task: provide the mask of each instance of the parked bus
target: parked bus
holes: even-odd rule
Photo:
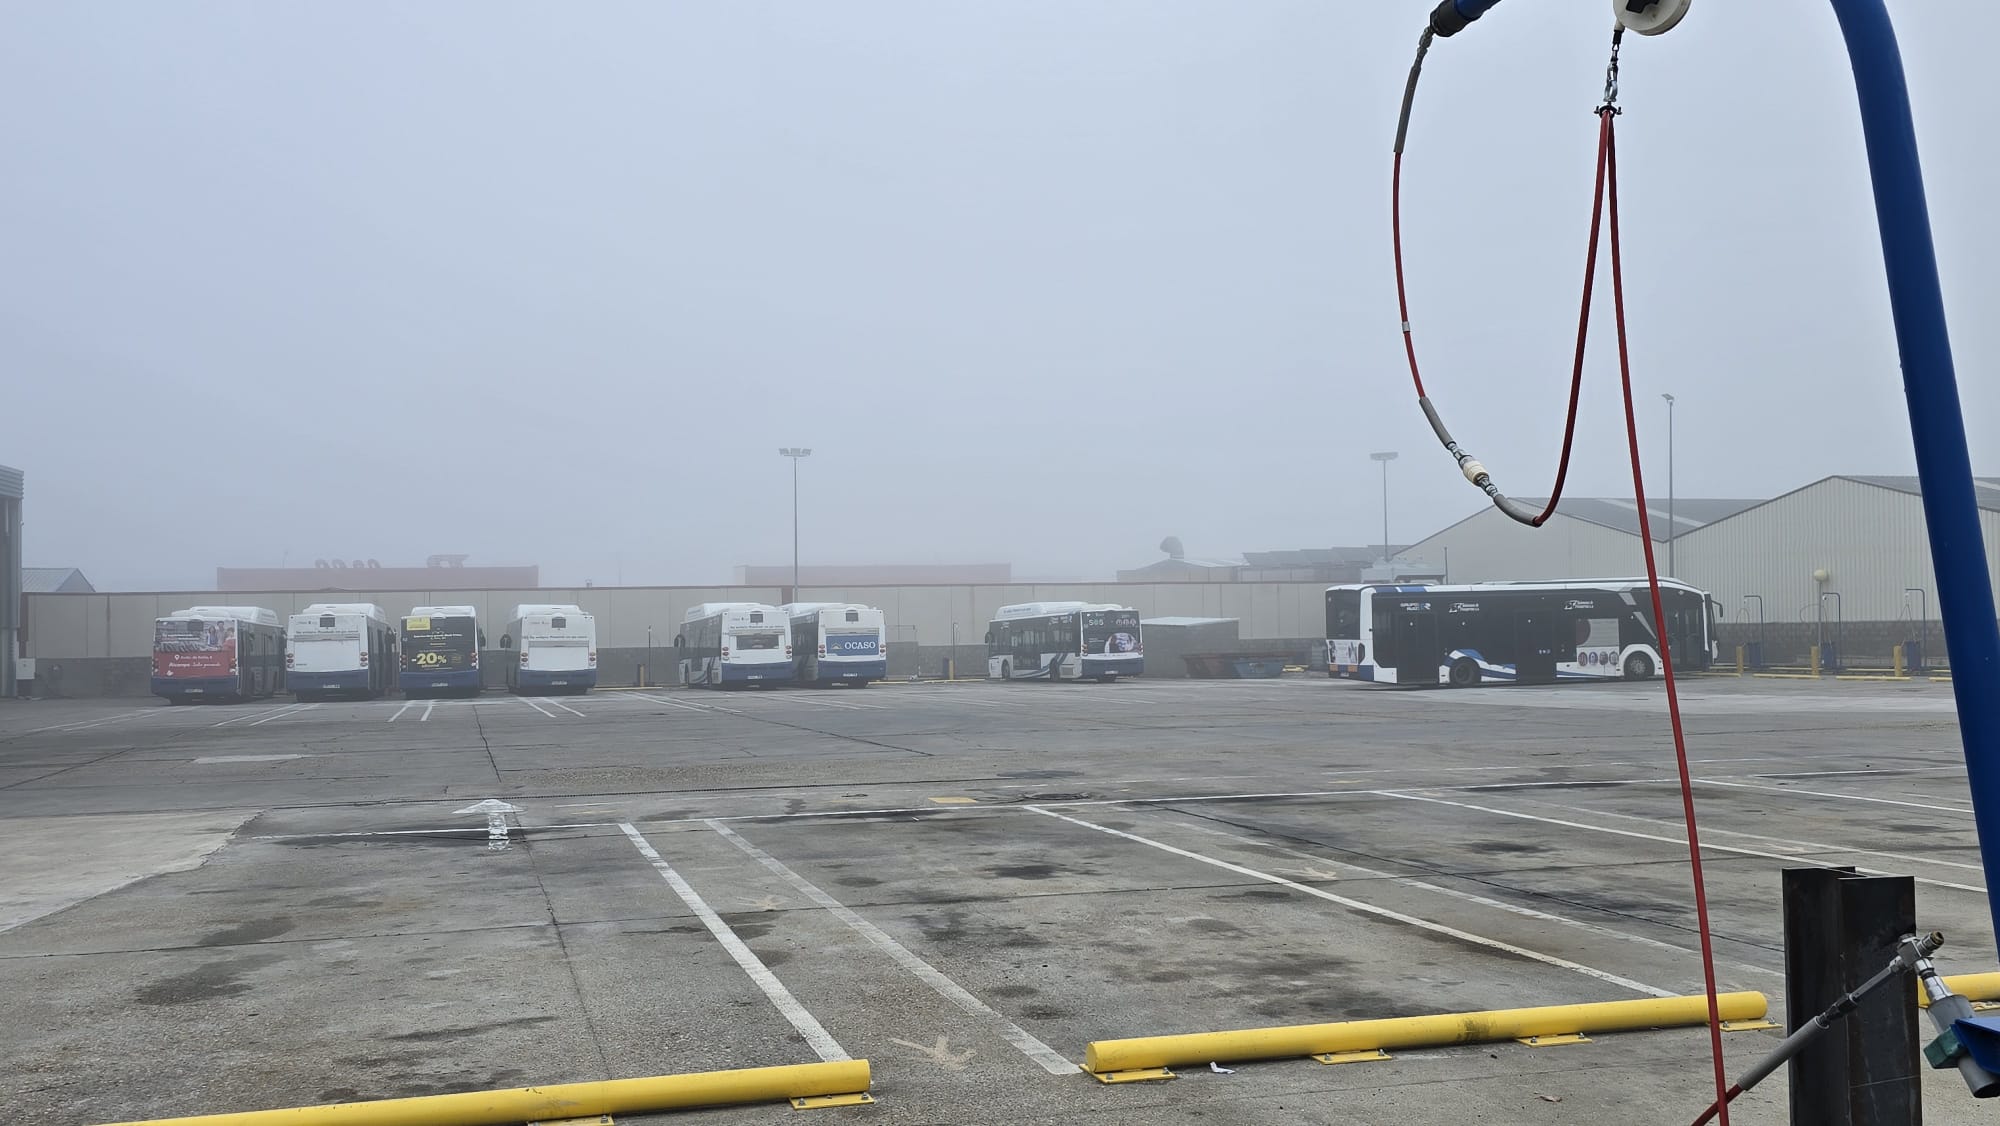
[[[1642,681],[1655,676],[1662,662],[1647,580],[1622,578],[1427,586],[1399,584],[1334,586],[1326,591],[1329,675],[1383,683],[1470,686],[1486,682],[1537,683],[1620,679]],[[1705,592],[1678,581],[1662,579],[1660,586],[1672,651],[1678,669],[1699,672],[1715,661],[1714,600]]]
[[[1142,631],[1138,612],[1130,607],[1078,602],[1046,602],[1001,606],[985,634],[989,652],[988,676],[999,679],[1094,680],[1106,683],[1120,676],[1139,676],[1143,671]]]
[[[793,675],[793,649],[787,615],[777,607],[755,603],[703,603],[690,608],[685,614],[681,633],[676,639],[682,684],[713,687],[789,682]]]
[[[594,617],[572,604],[518,604],[501,640],[501,649],[518,649],[515,659],[506,662],[507,689],[517,694],[544,693],[583,694],[597,684],[597,649]]]
[[[476,696],[482,689],[479,654],[486,637],[478,626],[476,608],[471,606],[414,607],[401,621],[399,654],[399,684],[405,696],[457,695]]]
[[[795,653],[794,678],[797,683],[821,686],[840,684],[861,687],[886,676],[887,641],[882,610],[856,604],[832,603],[794,603],[780,608],[789,619],[792,645]]]
[[[152,658],[151,692],[177,705],[201,700],[239,701],[273,696],[283,687],[284,633],[277,612],[263,607],[206,606],[189,608],[156,619]]]
[[[286,686],[299,701],[339,695],[371,700],[392,690],[396,664],[396,634],[384,611],[375,604],[315,603],[289,618],[285,659]]]

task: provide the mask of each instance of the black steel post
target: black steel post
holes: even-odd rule
[[[1789,868],[1782,872],[1786,949],[1786,1010],[1794,1031],[1894,958],[1901,937],[1915,932],[1914,880],[1904,876],[1861,876],[1849,868]],[[1871,994],[1841,1023],[1791,1062],[1789,1073],[1791,1122],[1796,1126],[1921,1126],[1918,1013],[1905,989],[1883,989]]]

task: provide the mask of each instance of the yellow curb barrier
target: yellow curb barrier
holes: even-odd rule
[[[1706,995],[1581,1004],[1097,1041],[1088,1044],[1084,1069],[1096,1075],[1200,1063],[1241,1061],[1363,1051],[1440,1046],[1580,1033],[1624,1031],[1707,1024],[1708,1011]],[[1762,1019],[1769,1007],[1765,995],[1754,991],[1718,995],[1719,1016],[1724,1022]]]
[[[870,1066],[866,1059],[638,1078],[185,1117],[110,1124],[114,1126],[514,1126],[534,1120],[564,1119],[859,1094],[870,1087]]]

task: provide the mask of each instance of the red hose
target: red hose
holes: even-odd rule
[[[1710,926],[1691,779],[1683,726],[1645,494],[1632,387],[1622,289],[1622,271],[1613,113],[1603,113],[1606,162],[1609,179],[1609,234],[1613,301],[1619,364],[1636,504],[1661,656],[1683,806],[1707,1003],[1716,1100],[1711,1109],[1717,1113],[1721,1126],[1728,1126],[1729,1083],[1726,1077]]]
[[[1565,484],[1571,456],[1580,397],[1594,287],[1612,130],[1611,121],[1616,111],[1608,107],[1600,111],[1601,120],[1590,228],[1571,384],[1558,468],[1547,504],[1531,525],[1539,527],[1555,513]],[[1402,152],[1394,154],[1392,177],[1392,242],[1401,330],[1413,383],[1420,398],[1426,395],[1415,350],[1409,316],[1400,222]]]

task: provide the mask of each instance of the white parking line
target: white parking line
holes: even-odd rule
[[[1476,945],[1566,970],[1646,995],[1663,998],[1677,996],[1673,992],[1573,961],[1335,894],[1313,886],[1119,830],[1032,805],[1020,807],[1033,812],[1266,882],[1271,883],[1354,910]]]
[[[968,1015],[982,1019],[1018,1050],[1053,1075],[1070,1076],[1078,1072],[1079,1066],[987,1005],[871,923],[773,857],[754,846],[718,820],[710,819],[705,824],[890,956],[895,961]]]
[[[620,829],[690,909],[694,912],[730,955],[823,1061],[844,1061],[852,1058],[756,955],[654,848],[631,823],[620,823]]]
[[[710,712],[718,710],[706,705],[678,701],[659,696],[642,693],[631,693],[638,698],[681,709],[700,712]]]
[[[1646,833],[1454,801],[1408,792],[1382,791],[1381,796],[1442,805],[1502,816],[1601,833],[1655,841],[1687,848],[1686,837]],[[1730,846],[1704,841],[1702,849],[1777,860],[1793,864],[1814,865],[1818,861],[1811,857]],[[1985,887],[1911,876],[1914,882],[1986,895]],[[1856,871],[1868,875],[1903,875],[1907,874],[1856,866]]]
[[[163,706],[158,708],[147,708],[124,713],[110,717],[92,720],[77,721],[29,730],[18,733],[22,736],[57,731],[83,730],[153,715],[175,714],[174,709]],[[0,736],[7,738],[16,737],[12,735]]]
[[[523,697],[514,697],[520,702],[526,705],[545,717],[550,718],[556,718],[555,714],[544,709],[533,701]]]
[[[406,701],[389,717],[388,722],[393,723],[412,707],[414,706],[414,701]]]
[[[251,727],[259,726],[276,720],[288,718],[319,707],[319,703],[312,703],[301,706],[295,706],[291,709],[256,720],[245,726]]]
[[[547,702],[552,706],[579,717],[586,717],[584,713],[557,701],[551,700]]]
[[[427,701],[420,718],[420,722],[428,722],[436,705],[436,701]]]
[[[1882,804],[1932,811],[1957,813],[1970,816],[1974,811],[1964,807],[1839,793],[1727,781],[1709,778],[1694,779],[1698,784],[1711,785],[1780,794],[1797,795]]]
[[[213,728],[232,725],[261,717],[271,717],[275,714],[281,714],[302,709],[305,705],[295,703],[272,709],[266,709],[230,718],[210,725]]]
[[[1388,881],[1401,886],[1438,894],[1543,922],[1551,922],[1606,937],[1680,955],[1699,958],[1698,950],[1607,927],[1584,920],[1563,916],[1414,878],[1368,868],[1330,857],[1272,844],[1267,840],[1244,836],[1214,827],[1189,823],[1180,825],[1185,829],[1223,838],[1355,873],[1363,879]],[[1731,961],[1725,964],[1738,971],[1781,977],[1782,971],[1748,963]]]

